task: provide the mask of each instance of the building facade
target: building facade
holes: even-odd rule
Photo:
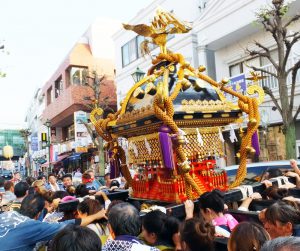
[[[30,162],[31,168],[30,168],[35,176],[37,175],[41,164],[45,163],[47,159],[47,151],[45,142],[43,142],[43,135],[47,135],[47,128],[43,122],[43,112],[45,108],[45,97],[43,93],[41,88],[37,88],[31,101],[28,109],[26,115],[25,121],[30,132],[30,135],[28,136],[29,146],[29,155],[28,155]]]
[[[258,0],[230,0],[226,1],[210,0],[189,1],[185,2],[173,0],[155,0],[150,5],[138,12],[136,16],[129,20],[129,24],[149,23],[158,5],[167,11],[174,12],[180,19],[192,22],[193,28],[188,34],[177,34],[168,40],[168,48],[172,51],[182,53],[193,66],[205,65],[207,69],[206,74],[219,81],[225,77],[233,79],[242,78],[246,85],[250,83],[245,80],[249,76],[250,68],[246,65],[252,65],[273,71],[272,66],[265,58],[255,57],[250,57],[246,51],[247,48],[253,49],[254,41],[258,41],[268,47],[276,61],[276,45],[270,34],[266,33],[260,25],[255,22],[255,14],[263,5],[267,5],[271,0],[263,2]],[[134,84],[130,76],[138,67],[146,71],[151,63],[151,57],[142,57],[139,51],[139,45],[142,39],[134,33],[121,28],[113,37],[115,43],[116,57],[116,76],[118,103],[124,98],[127,92]],[[260,161],[285,159],[284,138],[282,131],[282,120],[270,97],[266,96],[264,103],[260,107],[260,111],[262,124],[259,130],[261,150]],[[235,154],[240,142],[230,143],[226,127],[224,133],[227,156],[227,165],[235,164],[239,161]],[[271,88],[276,98],[279,98],[277,79],[269,77],[258,83]],[[290,66],[300,58],[300,44],[296,43],[294,47],[288,62]],[[300,104],[300,74],[298,74],[295,95],[295,110]],[[300,0],[290,2],[288,16],[294,15],[300,7]],[[300,157],[300,121],[297,121],[296,127],[297,141],[297,153]],[[300,31],[300,23],[296,22],[290,30]],[[158,48],[152,47],[151,55],[156,55],[160,52]]]
[[[100,76],[105,75],[105,80],[100,83],[100,103],[102,102],[114,109],[116,108],[116,90],[114,82],[114,50],[112,41],[110,37],[111,33],[115,31],[118,24],[112,20],[100,19],[93,23],[90,27],[75,45],[47,82],[42,88],[42,92],[45,97],[45,108],[42,114],[44,124],[48,120],[51,141],[50,152],[50,164],[55,167],[68,166],[69,171],[79,167],[85,169],[89,168],[91,160],[89,152],[94,146],[92,140],[85,127],[83,122],[88,122],[88,114],[92,109],[88,106],[95,97],[93,89],[89,86],[94,80],[95,76],[94,71]],[[42,166],[47,167],[48,163],[46,163]],[[62,161],[69,160],[67,164]]]

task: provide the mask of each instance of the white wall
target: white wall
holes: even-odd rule
[[[115,49],[116,77],[118,101],[120,104],[120,92],[123,98],[127,92],[134,84],[134,82],[130,75],[136,70],[137,66],[146,73],[151,64],[150,57],[140,58],[133,62],[123,68],[122,63],[121,47],[132,39],[138,35],[133,32],[122,29],[113,35],[113,39],[115,43]],[[130,24],[142,24],[140,23],[149,24],[152,20],[158,6],[167,11],[174,11],[175,15],[181,19],[187,21],[192,22],[196,20],[200,14],[199,8],[198,8],[200,0],[191,0],[183,2],[179,0],[155,0],[148,6],[143,9],[132,19],[127,22]],[[181,53],[186,56],[187,60],[191,62],[194,65],[198,65],[198,58],[195,41],[197,37],[193,35],[193,31],[187,34],[179,34],[174,36],[176,37],[168,41],[167,45],[168,49]],[[159,53],[159,49],[157,48],[150,53],[154,55]]]

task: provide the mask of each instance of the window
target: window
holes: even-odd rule
[[[60,76],[55,82],[55,98],[58,98],[60,96],[61,92],[63,89],[63,83],[62,76]]]
[[[142,36],[139,35],[134,38],[121,47],[122,59],[122,66],[124,67],[139,58],[142,57],[140,45],[146,39]],[[150,52],[158,47],[156,44],[150,43],[148,45]],[[167,42],[168,41],[176,36],[173,34],[169,34],[167,38]]]
[[[271,57],[275,62],[278,61],[278,50],[274,49],[276,50],[271,50],[270,53]],[[271,63],[267,58],[263,57],[261,57],[261,66],[263,66],[271,64]]]
[[[4,145],[6,142],[5,141],[5,137],[2,135],[0,135],[0,145]]]
[[[76,138],[75,137],[75,133],[74,124],[70,125],[67,129],[67,136],[68,140]]]
[[[248,69],[248,66],[252,66],[259,67],[261,66],[260,59],[260,57],[254,57],[256,58],[252,58],[248,60],[245,62],[245,65]]]
[[[70,83],[73,85],[84,85],[86,83],[87,77],[87,69],[83,67],[71,67],[70,72]]]
[[[138,58],[142,57],[143,55],[141,53],[141,43],[146,39],[144,37],[139,35],[139,36],[136,37],[137,44],[138,50]]]
[[[52,103],[54,99],[53,98],[52,85],[47,91],[47,105],[48,105]]]
[[[12,139],[13,144],[16,145],[23,144],[24,142],[23,138],[20,136],[13,136]]]
[[[240,63],[239,63],[229,66],[229,69],[230,77],[238,75],[242,73],[243,73],[243,65],[241,61]]]
[[[132,62],[138,58],[137,55],[137,45],[136,36],[135,38],[131,40],[123,46],[122,45],[121,51],[122,49],[122,59],[123,67],[127,65]]]

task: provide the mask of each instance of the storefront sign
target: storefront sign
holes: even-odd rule
[[[247,87],[246,81],[245,74],[240,74],[242,75],[235,76],[231,78],[230,79],[229,83],[226,86],[226,87],[235,91],[242,94],[245,94]],[[237,99],[237,98],[228,93],[224,93],[226,98],[232,101]]]
[[[88,152],[88,148],[86,147],[76,147],[75,150],[76,153],[83,153]]]
[[[38,136],[31,136],[31,150],[34,151],[38,151],[39,150],[38,143],[39,143]]]
[[[92,141],[90,136],[84,123],[87,123],[87,113],[83,111],[76,111],[78,112],[74,112],[74,125],[75,137],[75,141],[76,147],[87,147]]]

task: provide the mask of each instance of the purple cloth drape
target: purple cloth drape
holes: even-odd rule
[[[255,132],[252,136],[252,146],[256,151],[255,155],[259,156],[260,154],[260,149],[258,135],[257,131],[255,131]]]
[[[172,142],[171,138],[169,134],[170,130],[168,127],[163,125],[159,129],[159,137],[160,147],[163,163],[165,168],[170,169],[174,169],[175,167],[174,159],[173,155],[173,151]]]

